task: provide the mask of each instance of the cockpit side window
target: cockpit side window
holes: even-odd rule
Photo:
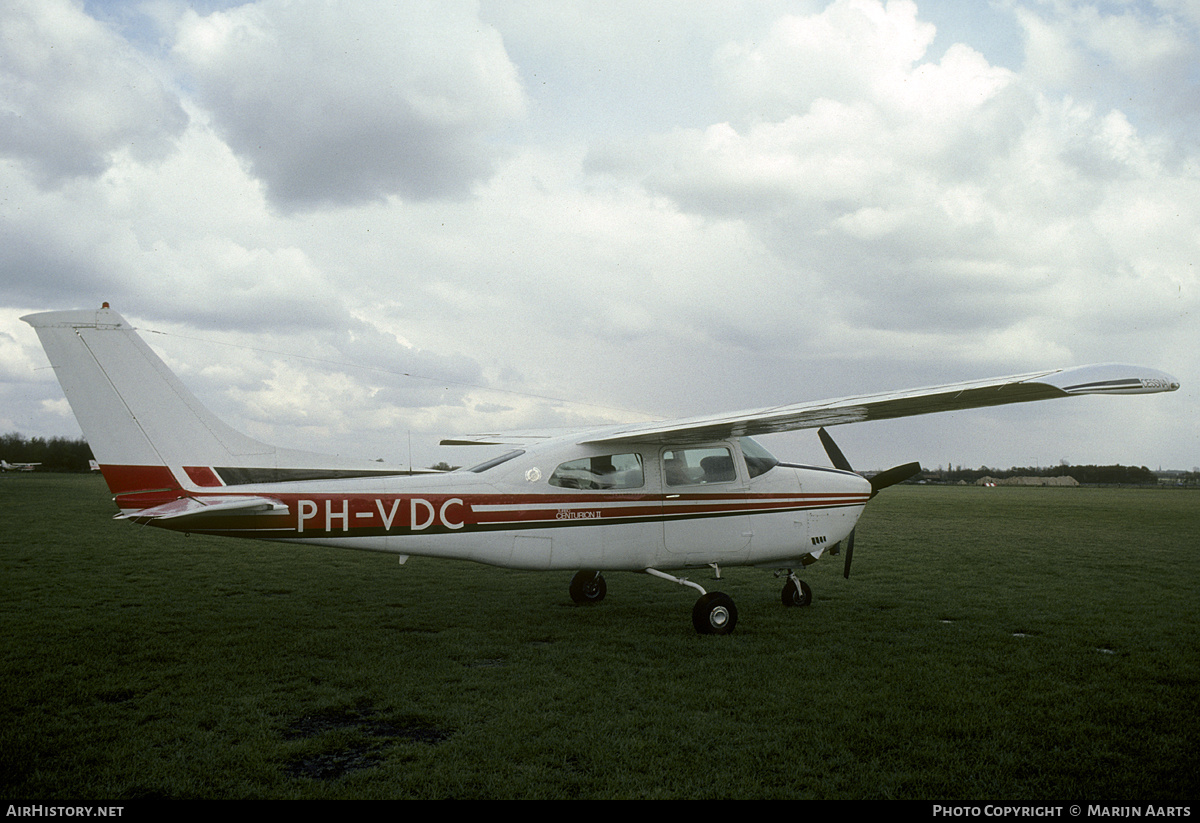
[[[697,485],[737,481],[737,473],[730,450],[725,447],[705,447],[703,448],[678,448],[664,450],[662,454],[664,478],[667,486]]]
[[[644,474],[641,457],[635,453],[588,457],[566,462],[559,465],[549,479],[550,485],[572,489],[630,489],[641,488],[644,484]]]

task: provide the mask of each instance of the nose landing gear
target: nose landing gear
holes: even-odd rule
[[[786,607],[805,607],[810,605],[812,601],[812,593],[809,585],[795,576],[793,572],[788,570],[788,580],[783,587],[781,595],[782,604]]]

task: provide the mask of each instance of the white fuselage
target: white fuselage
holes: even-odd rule
[[[849,535],[870,495],[870,484],[857,474],[831,469],[747,461],[739,438],[682,446],[637,444],[616,448],[552,442],[532,447],[485,469],[421,475],[208,486],[186,489],[190,496],[243,494],[283,504],[271,513],[208,514],[150,523],[180,531],[281,540],[409,555],[462,559],[511,568],[625,570],[686,568],[712,564],[788,567],[810,561]],[[219,467],[205,475],[190,466],[175,475],[219,476]]]

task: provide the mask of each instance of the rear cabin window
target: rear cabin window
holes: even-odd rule
[[[511,460],[524,454],[524,450],[514,450],[468,469],[468,471],[475,473],[481,473]]]
[[[639,488],[644,485],[644,474],[641,457],[637,454],[619,454],[583,458],[563,463],[556,468],[549,480],[550,485],[571,489],[630,489]]]
[[[723,447],[670,449],[663,452],[663,466],[666,485],[671,486],[693,485],[732,482],[737,479],[736,470],[730,449]]]

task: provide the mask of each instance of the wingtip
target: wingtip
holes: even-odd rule
[[[1066,369],[1042,381],[1055,386],[1070,395],[1095,394],[1146,394],[1176,391],[1180,388],[1180,381],[1166,372],[1146,367],[1122,364],[1097,364]]]

